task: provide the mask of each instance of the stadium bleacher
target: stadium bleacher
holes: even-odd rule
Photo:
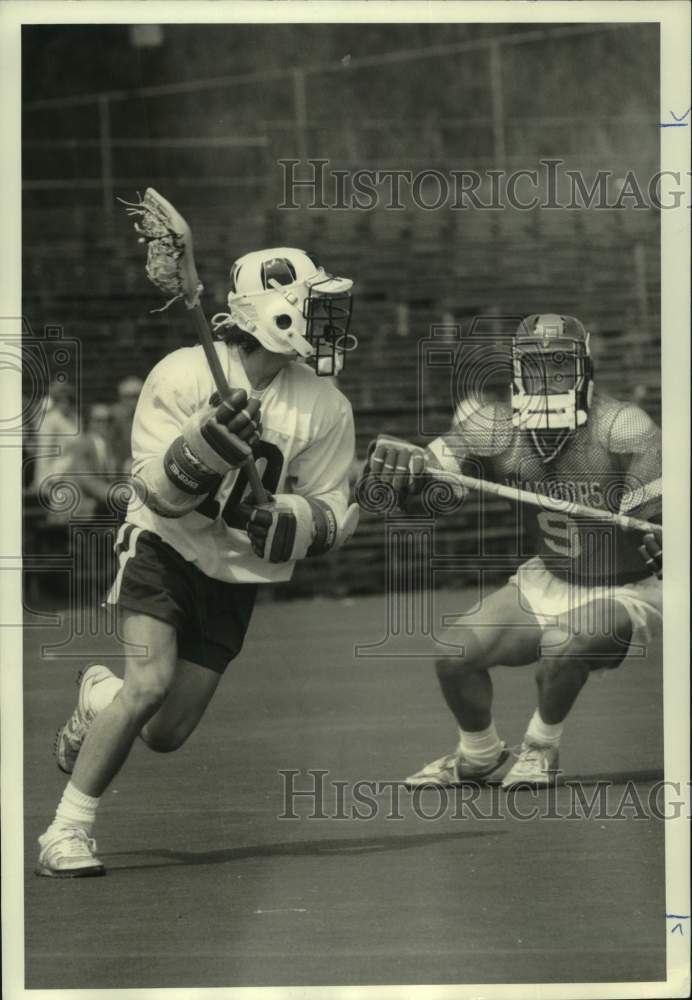
[[[509,228],[510,212],[503,215],[501,236],[477,232],[466,238],[464,221],[456,224],[452,248],[441,217],[431,230],[430,212],[406,219],[406,239],[386,217],[373,219],[367,244],[357,229],[362,220],[326,217],[321,227],[310,217],[287,214],[282,243],[315,247],[316,227],[323,240],[316,248],[330,265],[355,278],[357,296],[352,326],[360,341],[340,381],[355,410],[359,456],[364,456],[368,441],[383,429],[405,437],[418,437],[418,343],[430,335],[430,325],[455,320],[464,330],[470,309],[481,314],[526,314],[539,310],[557,310],[581,316],[591,326],[598,384],[631,397],[645,389],[645,404],[655,419],[660,415],[658,338],[660,281],[657,269],[656,218],[649,219],[650,237],[645,241],[640,217],[636,219],[639,231],[632,234],[598,216],[598,239],[590,236],[580,245],[559,232],[539,233],[530,239],[524,218],[517,218],[517,233]],[[25,215],[25,262],[26,312],[35,327],[59,317],[66,336],[78,339],[82,346],[84,400],[109,397],[119,379],[136,369],[142,376],[166,352],[195,341],[182,309],[161,315],[148,312],[160,303],[143,274],[141,253],[123,216],[110,240],[88,238],[97,228],[86,223],[78,240],[70,230],[71,209],[52,210],[45,230],[46,213]],[[378,589],[383,585],[383,523],[376,516],[364,514],[358,535],[338,559],[327,559],[299,568],[289,592],[340,593]],[[200,268],[208,288],[207,313],[222,309],[229,250],[267,243],[267,214],[251,213],[242,221],[242,242],[235,236],[232,249],[224,226],[193,219]],[[651,329],[642,329],[636,314],[633,254],[638,243],[646,252]],[[468,541],[467,512],[439,521],[437,540],[442,552],[449,552]],[[510,539],[512,527],[497,508],[497,546]],[[450,395],[444,392],[436,409],[435,400],[426,401],[443,427]]]
[[[355,408],[358,454],[363,457],[368,441],[382,430],[418,439],[419,346],[435,325],[457,323],[465,330],[473,317],[556,311],[579,315],[591,330],[598,385],[641,402],[656,420],[660,417],[660,304],[659,213],[655,209],[523,210],[424,210],[409,203],[404,210],[310,209],[283,210],[278,160],[301,153],[330,157],[329,170],[374,167],[434,168],[443,171],[536,165],[540,156],[563,154],[565,167],[584,171],[638,169],[643,180],[655,167],[637,136],[637,118],[618,118],[617,93],[596,94],[600,117],[590,121],[587,105],[563,110],[573,118],[558,118],[538,92],[535,107],[514,108],[513,89],[505,83],[505,163],[498,164],[487,95],[481,83],[488,52],[481,47],[438,62],[439,79],[426,76],[426,87],[441,98],[436,113],[411,106],[400,119],[373,103],[368,87],[410,86],[408,61],[365,64],[343,92],[343,107],[328,104],[341,90],[319,87],[319,72],[310,69],[310,116],[300,136],[292,123],[293,105],[280,72],[216,89],[84,97],[75,103],[29,109],[25,118],[23,234],[24,312],[34,331],[57,324],[81,345],[83,403],[112,398],[118,379],[133,373],[143,376],[163,354],[196,340],[182,308],[151,314],[162,301],[144,276],[142,251],[116,198],[132,199],[139,188],[151,183],[175,203],[192,225],[207,314],[224,309],[229,262],[246,250],[265,245],[298,245],[316,251],[328,266],[355,279],[354,330],[360,342],[339,382]],[[365,513],[359,533],[340,557],[299,566],[290,593],[342,593],[380,589],[384,574],[383,521]],[[575,48],[555,41],[553,73],[579,73],[578,53],[627,44],[635,54],[641,49],[635,28],[629,35],[584,37]],[[471,543],[474,503],[463,512],[438,523],[437,542],[446,553]],[[449,92],[457,73],[464,75],[465,96],[477,92],[479,122],[459,124]],[[442,385],[439,399],[425,399],[426,411],[442,430],[451,410],[450,392]],[[498,551],[510,544],[512,527],[500,507],[487,531]],[[506,82],[526,71],[526,47],[509,45],[504,53]],[[109,174],[106,178],[97,122],[108,125]],[[637,114],[649,96],[643,82],[627,113]]]

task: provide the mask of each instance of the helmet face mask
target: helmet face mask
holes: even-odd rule
[[[576,390],[583,375],[582,359],[577,355],[578,345],[573,342],[572,346],[546,352],[536,348],[534,343],[525,346],[520,343],[516,346],[521,369],[522,386],[525,392],[530,395],[553,396]]]
[[[589,335],[580,322],[572,317],[547,314],[532,316],[523,321],[514,340],[512,349],[513,369],[512,404],[514,425],[530,431],[572,431],[586,423],[593,390]]]
[[[294,248],[273,248],[247,254],[237,260],[231,270],[231,289],[228,295],[229,315],[217,323],[216,330],[225,325],[235,325],[251,335],[267,350],[276,353],[292,355],[305,361],[320,375],[335,375],[342,368],[346,353],[357,346],[357,339],[348,332],[352,306],[352,280],[330,276],[309,254]]]
[[[309,360],[319,375],[329,376],[338,374],[344,366],[346,354],[357,346],[357,339],[349,330],[352,311],[352,296],[350,291],[322,293],[320,285],[332,285],[335,280],[327,275],[324,280],[316,282],[310,286],[309,294],[304,303],[303,312],[306,322],[305,338],[314,350]]]

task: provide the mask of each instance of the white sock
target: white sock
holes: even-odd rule
[[[538,709],[536,709],[530,721],[525,735],[532,741],[538,744],[543,745],[555,746],[559,745],[564,725],[564,722],[552,725],[544,722],[541,717]]]
[[[109,671],[109,676],[98,681],[91,686],[88,696],[88,707],[95,715],[99,713],[109,705],[114,699],[120,690],[123,684],[123,679],[113,674]]]
[[[96,817],[96,809],[100,800],[99,797],[93,797],[79,791],[70,781],[67,785],[57,809],[53,825],[71,828],[78,827],[84,829],[87,834],[91,833]]]
[[[476,732],[470,732],[459,729],[460,736],[457,750],[465,757],[479,763],[489,763],[497,758],[501,748],[501,743],[494,722],[491,722],[487,729]]]

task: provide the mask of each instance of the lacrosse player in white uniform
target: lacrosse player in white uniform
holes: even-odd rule
[[[330,276],[305,251],[280,247],[246,254],[233,264],[227,312],[212,319],[220,340],[214,346],[233,392],[226,403],[219,399],[202,347],[182,348],[160,360],[146,380],[132,424],[133,474],[140,486],[116,541],[119,567],[107,600],[120,608],[121,633],[127,648],[124,678],[117,677],[105,666],[94,664],[82,673],[77,707],[57,735],[55,749],[58,766],[71,776],[52,822],[41,838],[37,874],[54,877],[94,876],[106,873],[91,835],[99,800],[125,761],[138,734],[151,749],[165,753],[182,745],[200,720],[229,662],[241,649],[259,584],[290,579],[296,560],[338,549],[356,529],[358,508],[348,504],[348,473],[354,458],[354,430],[351,406],[328,376],[336,374],[356,340],[349,332],[352,280]],[[253,499],[245,470],[239,468],[251,446],[270,503],[258,507]]]

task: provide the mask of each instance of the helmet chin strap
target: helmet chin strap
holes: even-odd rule
[[[287,302],[293,307],[297,309],[298,308],[299,300],[297,296],[287,288],[279,283],[277,280],[272,278],[268,283],[271,288],[280,293]]]

